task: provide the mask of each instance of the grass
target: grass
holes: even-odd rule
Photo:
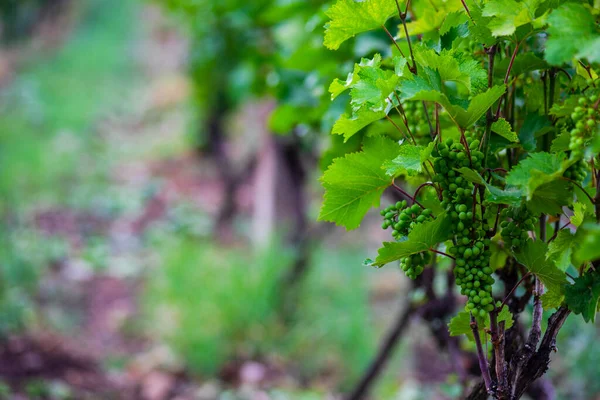
[[[236,359],[267,359],[274,356],[288,360],[303,378],[312,379],[327,371],[336,371],[341,386],[353,380],[364,368],[373,351],[372,331],[368,312],[367,289],[362,268],[356,264],[352,252],[340,253],[320,249],[314,257],[310,272],[302,287],[297,306],[299,311],[291,326],[284,326],[279,314],[281,298],[287,288],[281,287],[281,276],[291,263],[293,254],[281,250],[281,246],[272,246],[266,251],[254,254],[248,249],[222,248],[212,243],[177,237],[164,240],[157,251],[161,255],[160,269],[152,272],[145,298],[151,326],[160,328],[159,337],[170,345],[195,374],[212,377],[228,361]]]

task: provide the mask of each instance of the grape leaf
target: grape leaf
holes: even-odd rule
[[[490,249],[491,253],[490,258],[489,265],[492,270],[495,271],[500,268],[502,268],[506,265],[506,261],[510,255],[504,245],[500,246],[498,242],[498,236],[494,237],[490,244]]]
[[[566,276],[563,272],[558,269],[552,261],[546,259],[547,247],[546,243],[537,239],[536,241],[529,241],[519,252],[515,254],[515,258],[531,272],[536,275],[549,290],[553,290],[560,293],[563,284],[567,283]]]
[[[532,198],[534,191],[540,186],[561,176],[566,168],[563,162],[565,154],[554,154],[543,152],[537,153],[531,153],[528,158],[522,160],[511,170],[506,179],[507,184],[522,188],[529,201]]]
[[[523,194],[519,189],[513,188],[508,188],[503,190],[491,185],[484,180],[478,172],[466,167],[461,167],[455,171],[457,171],[467,180],[475,184],[484,185],[489,191],[486,195],[486,200],[494,204],[504,204],[516,206],[520,205]]]
[[[510,123],[503,118],[499,118],[498,120],[493,123],[491,127],[492,131],[508,140],[512,142],[518,142],[518,137],[512,129]]]
[[[325,12],[330,21],[325,26],[325,35],[324,44],[328,49],[337,50],[342,43],[360,33],[376,29],[382,27],[391,16],[397,13],[396,2],[387,0],[366,0],[362,1],[348,0],[339,0]]]
[[[439,34],[444,35],[449,32],[452,28],[456,27],[468,21],[468,15],[462,10],[458,11],[454,11],[446,14],[443,22],[439,29]]]
[[[600,31],[595,21],[595,17],[591,10],[582,4],[578,4],[573,2],[569,2],[562,5],[550,14],[547,20],[549,27],[547,31],[549,35],[546,45],[545,59],[551,64],[556,65],[562,64],[570,61],[573,57],[578,58],[586,58],[591,62],[596,62],[600,61]]]
[[[380,267],[390,262],[418,253],[428,250],[437,244],[445,241],[451,237],[451,219],[444,214],[438,216],[434,220],[416,225],[409,234],[405,241],[397,242],[383,242],[384,247],[380,248],[376,259],[372,266]]]
[[[429,49],[424,47],[416,47],[415,52],[415,59],[422,68],[427,68],[438,72],[442,82],[457,82],[462,84],[469,92],[478,90],[487,86],[487,81],[486,72],[479,63],[472,58],[463,53],[458,53],[454,51],[444,50],[438,53],[433,49]]]
[[[493,18],[484,16],[483,15],[483,7],[477,2],[473,2],[469,5],[471,20],[469,26],[470,33],[475,41],[479,42],[488,47],[496,43],[497,39],[493,35],[488,25]]]
[[[523,197],[523,193],[520,189],[513,187],[508,187],[503,190],[496,187],[490,185],[486,185],[489,192],[486,196],[486,200],[491,203],[496,204],[504,204],[514,206],[519,206],[521,203],[521,198]]]
[[[378,53],[371,59],[363,58],[359,64],[355,64],[354,71],[343,81],[337,79],[332,82],[329,88],[332,100],[350,88],[352,115],[346,114],[341,115],[334,125],[332,134],[343,134],[346,141],[357,132],[373,122],[385,117],[391,105],[389,99],[390,95],[394,92],[399,79],[398,75],[391,71],[381,69],[382,58]]]
[[[466,110],[460,106],[452,104],[448,98],[444,94],[437,90],[423,90],[410,95],[409,98],[416,100],[433,101],[444,107],[451,119],[459,126],[465,129],[477,122],[494,103],[502,96],[505,91],[505,86],[496,86],[483,93],[477,95],[471,100]],[[403,84],[402,89],[405,89]]]
[[[411,176],[415,175],[423,171],[423,164],[430,156],[434,146],[432,141],[427,147],[421,146],[417,146],[410,144],[404,144],[400,147],[399,154],[395,159],[386,162],[382,165],[386,170],[387,175],[391,177],[396,177],[403,173],[405,173]]]
[[[470,326],[470,313],[466,311],[461,311],[454,317],[450,321],[448,325],[451,336],[459,336],[465,333],[470,340],[474,340],[471,327]],[[477,324],[480,326],[482,324]]]
[[[569,150],[570,139],[571,137],[570,133],[564,128],[559,135],[552,141],[551,152],[555,153],[562,152]]]
[[[364,67],[358,73],[360,79],[352,85],[351,94],[351,104],[354,110],[356,110],[364,106],[374,111],[384,110],[386,106],[386,101],[390,95],[395,89],[397,83],[400,78],[391,71],[384,71],[378,67]]]
[[[582,203],[578,202],[576,202],[573,206],[574,211],[574,215],[570,218],[570,223],[577,227],[578,227],[583,223],[585,215],[586,207],[586,205]]]
[[[322,177],[321,181],[325,189],[324,201],[318,219],[322,221],[329,221],[345,227],[349,230],[357,228],[367,211],[373,206],[378,206],[380,198],[384,190],[391,184],[391,180],[381,167],[382,163],[395,157],[400,147],[397,143],[385,137],[380,136],[367,140],[362,152],[348,154],[342,158],[337,158],[329,167]]]
[[[527,207],[535,214],[543,213],[551,215],[556,215],[562,213],[562,207],[570,204],[573,200],[572,186],[569,182],[562,180],[555,180],[541,185],[535,189],[530,201],[527,202]]]
[[[333,134],[343,135],[345,140],[346,141],[359,131],[368,125],[385,117],[387,112],[383,111],[373,111],[366,109],[357,111],[353,116],[344,113],[335,123],[332,130]]]
[[[541,131],[551,126],[550,120],[546,116],[533,113],[531,113],[526,116],[522,126],[518,133],[519,140],[526,152],[534,152],[536,149],[536,138]]]
[[[482,16],[487,17],[493,17],[487,25],[495,37],[512,35],[515,31],[517,27],[527,24],[536,20],[536,13],[537,7],[540,2],[539,0],[526,0],[518,2],[514,0],[491,0],[487,2],[486,1]]]
[[[332,100],[338,97],[342,93],[347,90],[353,87],[353,86],[360,78],[359,74],[362,68],[371,67],[380,67],[382,59],[380,54],[375,54],[372,59],[364,58],[361,59],[360,63],[355,64],[353,72],[349,73],[345,81],[336,78],[332,82],[329,88],[329,92],[331,93],[331,98]]]
[[[586,322],[594,322],[600,297],[600,276],[595,272],[588,273],[576,278],[573,285],[566,285],[564,290],[565,294],[565,301],[569,309],[576,314],[581,314]]]
[[[549,290],[541,296],[542,306],[545,309],[557,308],[561,306],[564,301],[564,295],[557,291]]]
[[[561,230],[553,241],[549,243],[546,255],[546,259],[554,262],[559,269],[564,272],[571,264],[572,247],[574,243],[575,236],[567,229]]]
[[[592,223],[585,223],[577,230],[576,239],[580,247],[575,252],[573,259],[577,267],[586,261],[594,261],[600,259],[600,224]]]
[[[411,9],[420,17],[407,23],[407,28],[410,35],[419,35],[436,33],[439,28],[439,35],[443,35],[448,32],[451,28],[465,22],[468,18],[460,3],[444,1],[437,1],[434,3],[420,3],[415,2],[411,4]],[[401,25],[398,30],[398,35],[404,39],[405,35],[404,29]]]
[[[475,184],[486,185],[485,181],[478,172],[470,168],[464,167],[462,167],[458,169],[455,170],[460,173],[462,177]]]
[[[448,325],[451,336],[458,336],[464,334],[466,334],[470,341],[474,341],[472,330],[470,326],[470,313],[466,311],[461,311],[454,317],[453,317]],[[512,313],[509,310],[507,306],[504,306],[497,316],[497,322],[499,323],[503,321],[505,322],[505,329],[507,330],[514,325],[514,321]],[[478,327],[481,336],[483,332],[491,327],[491,322],[489,314],[483,320],[477,317]]]

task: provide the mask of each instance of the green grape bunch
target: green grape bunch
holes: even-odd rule
[[[522,246],[529,240],[529,236],[528,232],[534,230],[535,226],[539,221],[526,207],[521,207],[519,208],[507,208],[502,210],[501,216],[504,220],[500,223],[501,231],[501,236],[506,244],[514,250],[518,250]],[[509,217],[510,221],[507,220]]]
[[[573,181],[579,184],[582,184],[586,177],[590,169],[589,165],[584,159],[580,159],[574,164],[569,167],[564,173],[564,177]]]
[[[423,271],[426,265],[430,263],[432,258],[430,252],[422,252],[400,259],[399,267],[400,267],[410,279],[416,279]]]
[[[389,206],[381,211],[381,216],[385,219],[381,227],[384,229],[392,228],[392,235],[397,241],[408,235],[412,229],[416,225],[433,219],[432,210],[425,208],[425,209],[416,204],[409,207],[407,201],[403,200]],[[423,252],[400,259],[400,267],[410,279],[415,279],[423,272],[424,268],[431,260],[431,255],[427,252]]]
[[[597,130],[600,119],[598,108],[598,102],[599,98],[598,94],[593,94],[589,96],[582,95],[578,100],[578,105],[571,114],[571,118],[575,127],[570,132],[570,141],[569,146],[572,158],[579,158],[583,157],[583,151],[587,141],[592,138]]]
[[[434,179],[440,186],[442,190],[442,200],[441,204],[453,220],[454,246],[448,250],[456,257],[454,272],[456,283],[461,287],[461,294],[468,296],[466,309],[476,315],[482,317],[494,309],[492,291],[494,280],[489,264],[491,253],[489,249],[490,241],[485,236],[488,227],[477,213],[474,200],[475,188],[473,184],[462,176],[458,169],[465,167],[478,171],[482,170],[483,153],[478,150],[480,141],[469,136],[465,136],[466,147],[464,143],[456,143],[451,139],[439,144],[433,154],[436,158],[434,165],[436,175]]]
[[[384,220],[382,227],[383,229],[392,228],[392,236],[396,239],[406,236],[415,225],[433,219],[432,212],[430,209],[424,209],[415,203],[411,207],[407,207],[407,201],[403,200],[382,210],[380,215],[384,217]]]

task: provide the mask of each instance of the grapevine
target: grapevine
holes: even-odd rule
[[[379,28],[389,38],[391,51],[361,59],[345,79],[337,79],[329,86],[332,99],[348,89],[350,98],[345,112],[335,123],[331,133],[347,138],[363,134],[363,150],[338,160],[323,174],[324,201],[319,218],[355,230],[372,207],[377,205],[389,186],[414,200],[424,186],[435,188],[409,206],[405,200],[382,209],[382,229],[390,229],[394,241],[384,242],[376,257],[365,264],[380,267],[397,260],[407,276],[414,279],[429,267],[427,278],[448,272],[445,298],[455,299],[462,309],[449,319],[450,336],[466,335],[475,342],[482,382],[469,398],[518,399],[547,368],[558,331],[570,313],[581,314],[586,322],[594,319],[600,298],[600,139],[597,45],[600,35],[597,29],[600,10],[588,2],[539,2],[529,8],[522,2],[436,2],[436,8],[424,1],[401,2],[338,0],[328,13],[324,45],[334,51],[354,37]],[[532,309],[530,335],[507,347],[506,338],[518,315]],[[576,35],[593,39],[573,45],[573,26],[586,26]],[[558,310],[543,324],[543,310]],[[427,289],[430,303],[439,298],[431,287]],[[484,349],[483,340],[492,347],[493,360]],[[435,23],[439,15],[452,16]],[[517,23],[513,15],[527,16]],[[389,31],[388,26],[398,26],[398,32]]]

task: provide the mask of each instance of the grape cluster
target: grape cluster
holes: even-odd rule
[[[485,238],[485,232],[488,228],[477,214],[474,201],[474,185],[462,176],[457,170],[462,167],[468,167],[477,171],[481,171],[484,154],[478,150],[480,141],[465,137],[469,150],[461,143],[456,143],[451,139],[439,144],[433,155],[437,157],[434,163],[435,176],[434,181],[438,182],[442,190],[442,205],[453,221],[454,245],[448,251],[456,257],[454,273],[457,283],[461,288],[461,293],[469,298],[465,309],[482,318],[490,311],[494,309],[493,298],[491,294],[494,281],[489,263],[491,253],[489,250],[490,240]]]
[[[415,203],[411,207],[407,207],[407,201],[403,200],[382,210],[381,215],[385,218],[381,228],[386,229],[392,226],[392,236],[396,239],[406,236],[415,225],[432,219],[432,211],[429,209],[424,209]]]
[[[410,256],[400,259],[400,267],[410,279],[416,279],[423,271],[425,266],[430,263],[431,259],[431,254],[428,252],[421,252],[423,253],[414,254]]]
[[[580,184],[583,182],[587,175],[589,168],[588,164],[585,160],[581,159],[574,164],[569,167],[564,173],[564,177],[572,180]]]
[[[569,148],[571,151],[571,158],[581,158],[583,155],[583,151],[586,140],[591,136],[596,129],[599,122],[599,113],[597,107],[597,103],[599,98],[597,94],[588,96],[581,96],[578,100],[578,105],[571,114],[571,118],[575,126],[570,132],[570,139]]]
[[[531,213],[526,207],[521,207],[519,208],[507,208],[501,211],[501,215],[504,219],[499,226],[502,228],[501,235],[506,244],[516,250],[517,250],[526,243],[529,238],[528,231],[533,230],[539,219],[533,215]]]
[[[392,236],[397,240],[408,235],[414,226],[427,221],[433,219],[432,212],[430,209],[424,209],[415,203],[409,208],[405,199],[389,206],[380,212],[384,219],[382,226],[383,229],[392,228]],[[400,259],[400,266],[409,278],[415,279],[423,272],[424,268],[431,260],[431,255],[427,252],[423,252]]]

